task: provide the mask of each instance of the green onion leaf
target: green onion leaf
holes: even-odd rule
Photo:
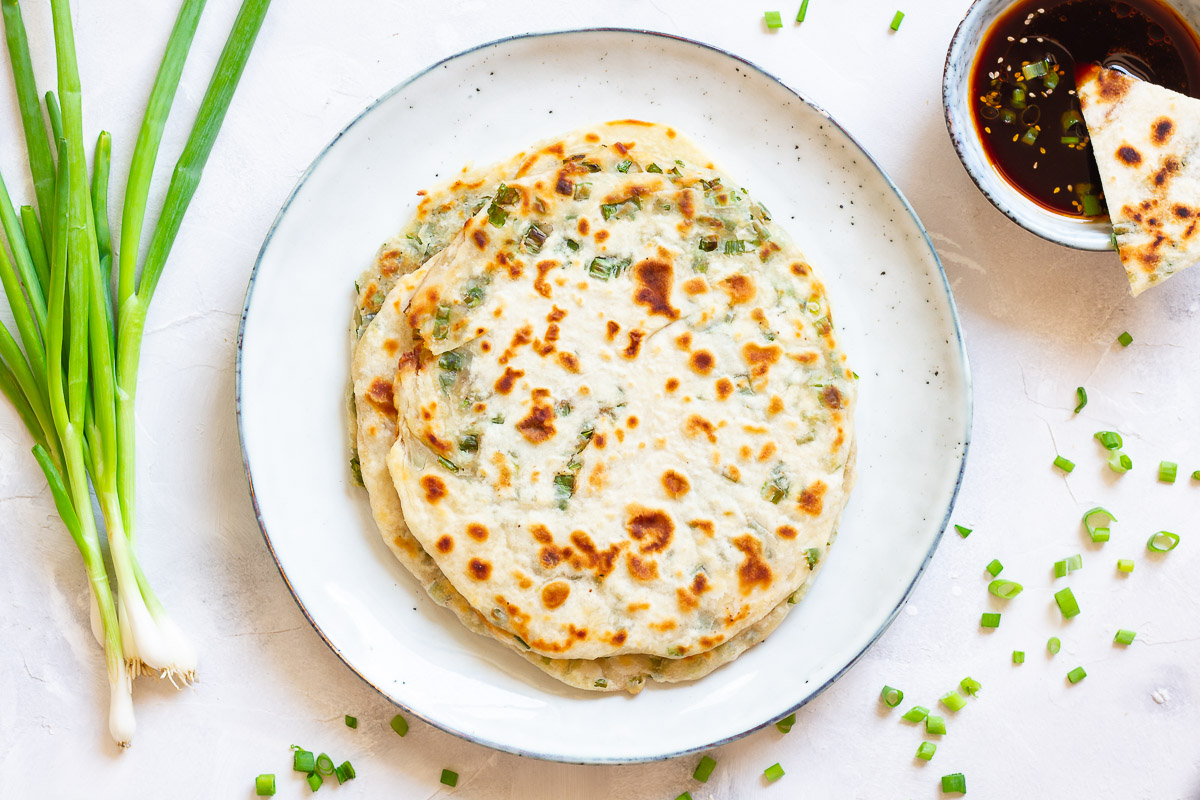
[[[1049,71],[1043,78],[1043,85],[1045,89],[1052,90],[1057,87],[1060,81],[1060,75],[1055,71]]]
[[[1163,553],[1169,552],[1179,545],[1180,538],[1178,534],[1166,531],[1158,531],[1149,538],[1146,546],[1151,552]]]
[[[1191,476],[1193,481],[1200,481],[1200,470],[1194,470]]]
[[[785,772],[779,763],[776,763],[764,770],[764,777],[768,783],[772,783],[784,776]]]
[[[294,750],[293,765],[293,769],[298,772],[309,773],[315,771],[315,757],[312,752],[293,746]]]
[[[1050,71],[1048,61],[1043,60],[1037,62],[1029,63],[1022,66],[1021,71],[1026,81],[1045,76]]]
[[[1078,145],[1081,141],[1080,137],[1076,136],[1060,136],[1060,143],[1066,145]]]
[[[484,293],[482,287],[474,286],[469,289],[464,293],[463,297],[465,305],[469,308],[474,308],[479,306],[483,301]]]
[[[1054,655],[1058,653],[1061,647],[1061,642],[1058,637],[1050,637],[1047,643],[1047,649],[1050,654]]]
[[[255,784],[255,792],[256,796],[274,796],[276,793],[275,778],[275,774],[261,774],[256,777]]]
[[[655,163],[652,163],[645,167],[645,172],[651,173],[662,174],[663,170]]]
[[[706,755],[702,757],[693,774],[693,778],[702,783],[706,783],[712,774],[717,762],[711,756]]]
[[[899,30],[901,23],[905,16],[904,12],[900,11],[896,11],[890,25],[890,29],[895,32]]]
[[[1135,562],[1131,559],[1118,559],[1117,566],[1118,571],[1125,573],[1130,573],[1134,570]]]
[[[1066,676],[1071,684],[1076,684],[1088,675],[1082,666],[1078,666],[1070,671]]]
[[[452,787],[456,787],[458,780],[458,773],[448,769],[442,769],[440,782],[445,785]]]
[[[793,713],[775,723],[777,728],[781,733],[786,734],[790,732],[796,720],[795,713]]]
[[[1000,623],[1001,614],[997,613],[982,613],[980,625],[985,628],[998,628]]]
[[[1066,563],[1068,572],[1074,571],[1082,568],[1082,558],[1081,554],[1077,554],[1066,559]]]
[[[1118,336],[1117,340],[1123,347],[1127,347],[1133,342],[1133,337],[1126,331]]]
[[[943,717],[931,714],[925,717],[926,727],[926,733],[930,735],[942,735],[946,734],[946,729],[945,722]]]
[[[1118,630],[1114,638],[1114,643],[1126,646],[1130,645],[1134,640],[1137,632],[1125,629],[1118,629]]]
[[[942,776],[941,782],[942,793],[966,793],[965,777],[963,773],[953,773],[953,774]]]
[[[1021,110],[1026,108],[1026,94],[1024,90],[1018,87],[1013,89],[1010,98],[1010,104],[1012,109]]]
[[[353,729],[357,729],[358,722],[356,717],[349,715],[345,715],[345,722],[346,726]]]
[[[530,226],[522,240],[522,244],[527,252],[534,254],[539,254],[551,231],[544,230],[541,226],[534,224]]]
[[[1092,517],[1097,516],[1106,517],[1109,522],[1113,522],[1117,521],[1114,515],[1106,509],[1102,507],[1095,507],[1084,513],[1082,520],[1085,527],[1093,543],[1100,543],[1109,540],[1110,536],[1110,528],[1107,526],[1097,526],[1092,522]]]
[[[724,254],[729,255],[740,254],[745,253],[746,247],[746,241],[735,239],[725,240],[724,247]]]
[[[1061,560],[1054,563],[1054,577],[1057,578],[1065,577],[1069,573],[1068,562],[1065,560]]]
[[[460,468],[453,462],[443,456],[439,455],[438,460],[439,464],[444,468],[452,472],[458,472]]]
[[[806,548],[804,553],[809,569],[813,569],[820,560],[821,553],[820,548]]]
[[[993,559],[986,565],[985,569],[993,578],[999,575],[1003,568],[1002,564],[998,559]]]
[[[1083,121],[1080,111],[1075,109],[1070,109],[1061,115],[1060,120],[1063,133],[1069,133],[1076,125],[1081,125]]]
[[[1075,463],[1060,455],[1057,455],[1054,460],[1053,465],[1067,474],[1071,473],[1075,467]]]
[[[1098,216],[1101,212],[1101,208],[1099,200],[1096,195],[1088,194],[1083,194],[1080,198],[1083,214],[1089,217]]]
[[[898,706],[903,699],[904,695],[903,691],[899,690],[887,685],[882,688],[880,695],[882,702],[890,708],[894,708]]]
[[[458,449],[463,452],[478,452],[479,439],[478,434],[472,433],[468,433],[459,438]]]
[[[404,717],[398,714],[390,721],[390,726],[398,735],[402,737],[406,735],[409,729],[408,723]]]
[[[1019,664],[1024,663],[1025,659],[1025,655],[1024,651],[1020,651],[1014,650],[1012,654],[1012,662],[1015,664]]]
[[[509,213],[494,201],[488,208],[488,218],[490,223],[496,227],[503,227],[507,220]]]
[[[1055,599],[1064,619],[1072,618],[1080,613],[1080,607],[1069,586],[1053,594]]]
[[[932,759],[936,751],[936,745],[931,742],[922,742],[919,746],[915,757],[927,761]]]
[[[802,0],[799,10],[796,17],[796,22],[800,23],[804,22],[806,15],[809,0]]]
[[[902,715],[902,719],[909,722],[916,723],[920,722],[926,718],[929,713],[929,709],[919,705],[913,707]]]
[[[1114,431],[1099,431],[1093,435],[1100,443],[1104,447],[1108,450],[1118,450],[1124,445],[1120,434]]]
[[[1041,129],[1035,125],[1028,128],[1021,136],[1019,140],[1022,143],[1031,146],[1035,144]],[[1082,198],[1086,201],[1088,196]]]
[[[988,589],[992,595],[1006,600],[1011,599],[1021,593],[1023,586],[1019,583],[1013,581],[1001,579],[990,581]]]
[[[327,754],[323,753],[317,756],[315,764],[315,771],[322,776],[327,777],[333,775],[335,767],[330,757]]]
[[[1078,414],[1087,404],[1088,401],[1086,389],[1082,386],[1076,388],[1077,398],[1077,405],[1074,409],[1074,413]]]
[[[495,202],[503,206],[510,206],[516,203],[521,197],[518,190],[502,183],[498,186],[495,198]]]
[[[981,689],[981,683],[974,679],[968,676],[960,681],[960,686],[964,692],[973,697],[977,696],[978,691]]]
[[[1162,461],[1159,467],[1158,480],[1167,483],[1174,483],[1176,479],[1178,466],[1176,462]]]
[[[619,172],[624,173],[628,173],[633,163],[632,160],[626,159],[616,165],[615,169]]]
[[[438,365],[442,370],[455,371],[460,370],[463,364],[464,358],[462,353],[454,351],[449,351],[442,354],[438,360]]]
[[[1108,462],[1110,469],[1119,474],[1123,474],[1132,468],[1132,463],[1131,458],[1127,455],[1118,451],[1114,451]]]
[[[674,800],[693,800],[692,795],[691,797],[690,792],[685,791],[677,796]]]
[[[718,244],[718,237],[714,235],[700,237],[698,245],[699,251],[709,252],[716,251]]]
[[[949,710],[953,712],[957,712],[966,706],[967,700],[955,690],[952,690],[939,698],[939,702]]]
[[[973,529],[960,525],[956,524],[954,526],[956,530],[962,538],[966,538],[972,533]]]
[[[321,787],[324,781],[323,777],[319,773],[313,772],[307,776],[306,780],[312,792],[318,791]]]
[[[776,11],[768,11],[764,13],[764,19],[767,29],[775,29],[782,28],[783,25],[780,12]]]
[[[611,256],[599,256],[594,258],[589,266],[588,273],[591,277],[606,281],[621,274],[631,263],[632,259],[628,257],[621,259]]]

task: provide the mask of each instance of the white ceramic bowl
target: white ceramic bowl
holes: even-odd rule
[[[988,200],[1017,224],[1049,241],[1082,250],[1102,251],[1112,249],[1112,227],[1107,219],[1089,221],[1058,214],[1041,207],[1013,187],[990,162],[985,154],[972,118],[970,79],[976,55],[983,37],[995,21],[1013,4],[1013,0],[975,0],[954,34],[946,59],[943,82],[943,102],[947,127],[953,144],[968,174]],[[1191,27],[1196,28],[1200,22],[1200,0],[1172,0],[1166,4],[1173,7]]]

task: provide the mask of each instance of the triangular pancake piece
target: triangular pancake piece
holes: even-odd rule
[[[1119,254],[1127,273],[1133,296],[1200,261],[1200,131],[1200,100],[1128,76],[1120,72],[1093,66],[1081,78],[1077,91],[1099,169]]]

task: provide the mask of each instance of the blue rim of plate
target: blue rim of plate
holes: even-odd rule
[[[242,460],[255,516],[267,547],[285,584],[308,623],[337,657],[361,680],[399,708],[433,726],[461,739],[496,750],[541,760],[575,764],[627,764],[659,761],[682,756],[725,745],[749,735],[797,711],[822,693],[854,666],[892,624],[930,562],[947,528],[963,479],[973,425],[973,395],[970,368],[957,309],[942,262],[923,224],[907,199],[889,175],[863,145],[824,109],[771,73],[754,63],[719,47],[677,35],[650,30],[614,27],[594,27],[518,34],[497,39],[468,48],[438,61],[415,73],[370,103],[330,140],[299,177],[267,232],[251,273],[240,319],[237,342],[235,403]],[[365,677],[341,652],[312,617],[289,580],[271,542],[257,499],[243,431],[242,398],[242,359],[245,328],[259,268],[280,223],[303,186],[328,153],[348,131],[375,108],[413,83],[444,64],[479,51],[520,40],[594,33],[609,33],[662,38],[701,48],[727,57],[773,81],[823,117],[853,144],[879,173],[896,196],[919,230],[937,267],[947,299],[966,386],[966,420],[958,476],[939,529],[923,561],[895,607],[862,649],[829,679],[811,692],[801,702],[746,730],[710,743],[669,753],[636,758],[602,758],[574,760],[514,747],[460,731],[412,710]]]

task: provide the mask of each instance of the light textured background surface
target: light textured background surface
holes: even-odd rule
[[[943,54],[966,1],[908,0],[900,33],[887,30],[895,6],[876,0],[812,0],[807,23],[767,33],[759,9],[708,0],[604,3],[436,3],[292,0],[275,4],[172,257],[149,321],[139,400],[139,503],[142,559],[176,618],[194,635],[202,651],[202,683],[181,693],[143,680],[134,688],[139,730],[133,750],[118,754],[105,733],[107,691],[101,655],[88,630],[85,582],[77,553],[58,521],[18,420],[5,404],[0,412],[0,796],[251,797],[254,774],[277,772],[281,798],[309,794],[289,765],[292,742],[355,761],[360,778],[333,791],[348,797],[582,798],[765,797],[937,798],[939,775],[965,771],[972,797],[1200,798],[1200,610],[1194,576],[1200,565],[1200,484],[1187,477],[1200,466],[1200,268],[1132,301],[1114,256],[1071,253],[1024,233],[984,202],[957,162],[941,122],[940,83]],[[714,753],[720,764],[707,786],[689,779],[696,758],[629,767],[584,767],[539,763],[489,751],[417,723],[403,740],[386,728],[394,709],[349,672],[306,624],[279,577],[254,521],[242,473],[233,406],[235,336],[246,282],[266,228],[303,168],[329,139],[373,98],[431,61],[500,35],[588,25],[644,27],[701,39],[750,58],[823,105],[866,145],[907,194],[931,232],[955,290],[974,373],[976,413],[970,460],[955,520],[976,527],[968,541],[949,533],[903,614],[856,668],[801,712],[789,736],[768,729]],[[174,2],[76,0],[76,20],[88,132],[107,127],[114,135],[114,173],[124,176],[146,95],[173,17]],[[927,707],[968,673],[984,684],[980,697],[947,720],[949,731],[929,765],[912,760],[921,735],[875,699],[886,681]],[[163,149],[177,154],[237,4],[210,0]],[[0,113],[0,163],[14,196],[29,198],[16,108],[5,66]],[[988,597],[983,566],[995,556],[1027,587],[992,633],[978,630],[978,615],[1000,603]],[[25,2],[41,87],[52,85],[48,3]],[[1099,429],[1119,429],[1136,468],[1120,479],[1108,471],[1091,434]],[[1085,544],[1078,517],[1100,502],[1120,517],[1107,545]],[[1184,543],[1167,557],[1148,557],[1143,541],[1159,528],[1180,532]],[[1050,595],[1069,583],[1084,612],[1064,625]],[[1051,563],[1080,551],[1086,567],[1066,580],[1052,581]],[[1180,462],[1181,480],[1172,487],[1154,480],[1162,457]],[[1080,464],[1066,480],[1048,465],[1057,449]],[[779,784],[764,786],[760,771],[778,760],[789,773]],[[1078,418],[1070,413],[1076,385],[1086,385],[1092,401]],[[1139,631],[1128,649],[1110,644],[1117,626]],[[437,784],[443,765],[461,773],[457,791]],[[1084,664],[1089,678],[1071,687],[1064,674]],[[1116,558],[1136,558],[1133,575],[1117,575]],[[1064,650],[1050,660],[1044,642],[1060,635]],[[1123,329],[1136,337],[1127,350],[1112,344]],[[1024,666],[1010,665],[1013,648],[1028,652]],[[359,715],[357,732],[341,724],[346,712]]]

